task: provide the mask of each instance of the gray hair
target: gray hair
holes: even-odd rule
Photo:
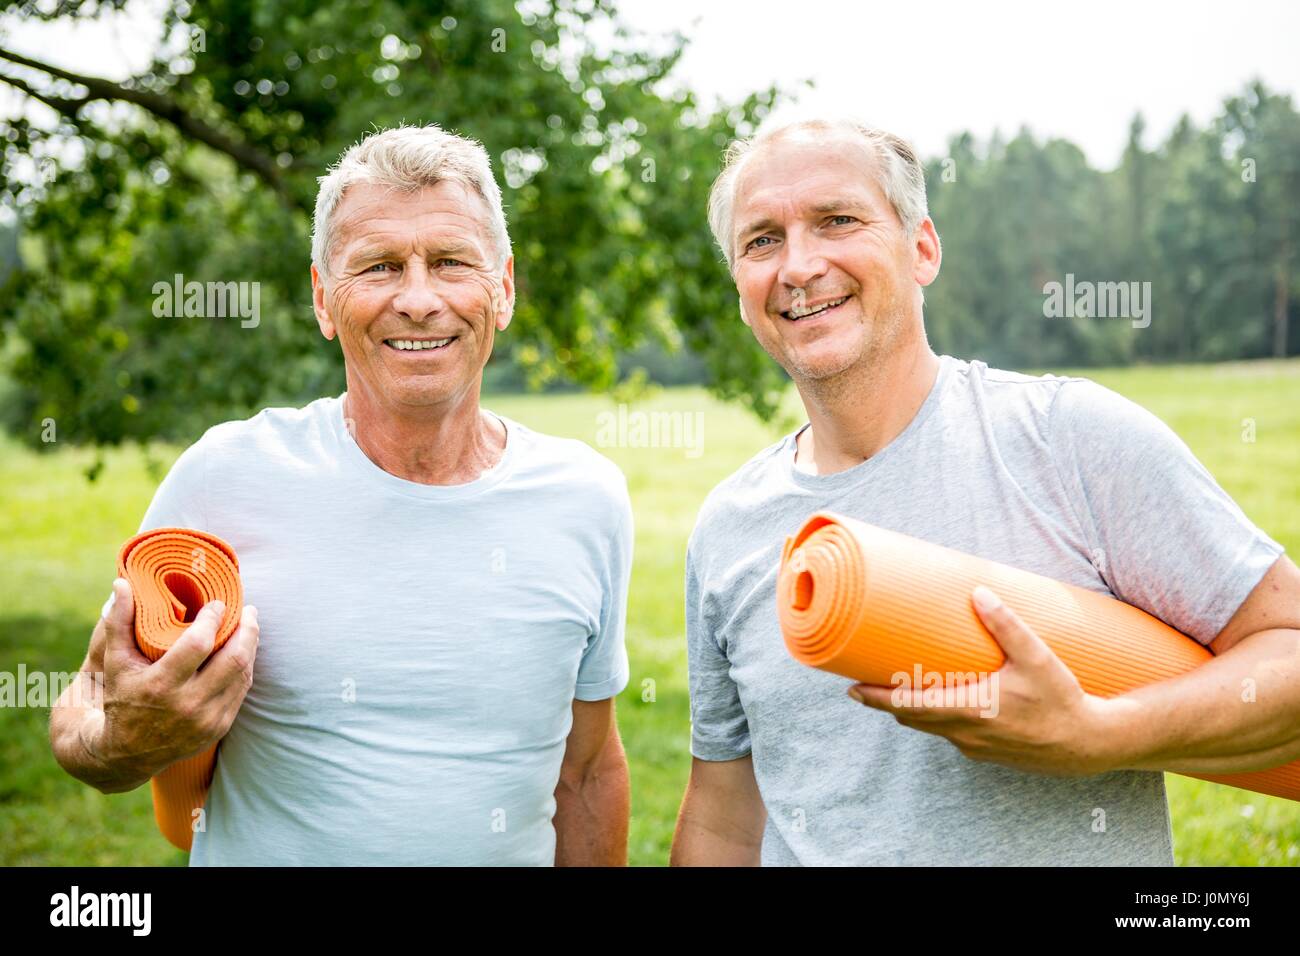
[[[373,183],[411,192],[447,180],[459,182],[483,198],[490,212],[487,230],[495,248],[497,269],[504,267],[511,249],[500,189],[493,177],[488,153],[478,141],[442,130],[436,123],[424,126],[403,126],[371,133],[345,151],[336,163],[320,178],[313,223],[312,244],[312,261],[322,276],[329,276],[328,263],[334,240],[333,217],[348,186]]]
[[[735,187],[745,160],[763,146],[798,132],[826,133],[836,131],[847,132],[861,140],[877,163],[877,181],[910,238],[928,213],[924,170],[912,146],[899,136],[851,119],[812,118],[799,120],[764,130],[747,139],[733,141],[725,151],[723,168],[713,184],[708,201],[708,218],[710,227],[730,269],[734,269],[733,243]]]

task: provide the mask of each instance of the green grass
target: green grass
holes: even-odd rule
[[[633,774],[632,864],[663,865],[689,765],[689,721],[681,591],[685,542],[704,494],[777,434],[736,408],[718,403],[697,389],[674,389],[637,404],[637,409],[704,413],[704,454],[690,458],[684,449],[604,448],[628,476],[637,522],[636,558],[629,611],[630,685],[619,701],[619,719]],[[116,546],[133,533],[156,485],[139,450],[110,451],[103,475],[92,485],[81,476],[94,454],[73,448],[37,456],[0,437],[0,568],[0,670],[75,671],[113,575]],[[1295,555],[1300,542],[1300,361],[1082,372],[1148,407],[1176,430],[1250,517]],[[155,832],[148,788],[108,798],[66,777],[50,756],[46,732],[48,709],[3,707],[0,711],[0,864],[184,864],[185,858]],[[1167,776],[1178,863],[1186,865],[1300,865],[1300,804],[1171,775]],[[542,431],[577,437],[596,445],[599,412],[615,408],[608,399],[580,395],[491,397],[484,404]],[[155,448],[150,453],[169,465],[178,449]],[[1243,441],[1244,419],[1254,419],[1255,442]]]

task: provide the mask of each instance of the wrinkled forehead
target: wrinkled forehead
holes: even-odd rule
[[[334,219],[334,238],[339,246],[377,233],[414,232],[432,237],[445,234],[482,244],[484,253],[490,248],[491,214],[486,201],[473,189],[455,179],[444,179],[434,185],[412,190],[377,183],[359,183],[349,186],[340,200]]]
[[[853,202],[872,207],[889,204],[878,182],[878,164],[867,145],[860,138],[841,131],[814,131],[800,130],[761,144],[744,158],[736,179],[733,208],[733,227],[740,232],[751,219],[805,214],[835,203]]]

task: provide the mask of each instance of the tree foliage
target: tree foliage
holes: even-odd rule
[[[18,212],[23,262],[2,289],[11,376],[19,387],[6,412],[11,429],[35,443],[46,417],[70,440],[106,443],[155,438],[191,439],[212,421],[248,414],[268,403],[297,402],[342,388],[341,355],[317,333],[310,303],[308,235],[317,177],[347,146],[375,127],[434,122],[484,142],[502,185],[515,253],[519,298],[515,319],[494,360],[519,363],[533,386],[563,379],[606,390],[637,374],[617,361],[650,342],[670,354],[699,353],[717,391],[771,415],[784,380],[736,318],[735,293],[703,221],[705,198],[725,143],[760,122],[776,96],[769,90],[722,109],[704,110],[690,92],[670,92],[664,81],[682,51],[683,39],[629,37],[606,0],[563,0],[515,5],[505,0],[379,0],[323,5],[303,0],[219,0],[168,7],[159,51],[148,69],[122,83],[83,76],[0,45],[0,77],[44,105],[0,128],[6,138],[0,200]],[[234,319],[155,316],[153,288],[179,274],[187,281],[259,283],[261,320],[251,328]],[[62,3],[45,18],[100,16],[118,3]]]

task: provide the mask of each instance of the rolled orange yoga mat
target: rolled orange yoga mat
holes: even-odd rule
[[[778,615],[788,652],[799,662],[864,683],[896,687],[895,674],[949,674],[990,673],[1000,668],[1006,656],[977,616],[970,599],[977,584],[991,588],[1059,656],[1087,692],[1108,698],[1188,671],[1213,657],[1209,649],[1140,609],[1109,596],[827,512],[812,515],[797,534],[785,542],[777,586]],[[1300,760],[1269,770],[1222,775],[1185,775],[1292,800],[1300,800]]]
[[[200,609],[212,600],[222,600],[226,608],[212,650],[220,648],[236,630],[244,602],[237,558],[232,547],[217,536],[193,529],[163,528],[140,533],[125,543],[118,556],[118,574],[130,583],[134,600],[136,642],[143,655],[156,662],[190,625]],[[178,848],[188,851],[192,845],[194,812],[203,807],[213,775],[218,744],[168,767],[151,781],[156,822],[164,836]]]

